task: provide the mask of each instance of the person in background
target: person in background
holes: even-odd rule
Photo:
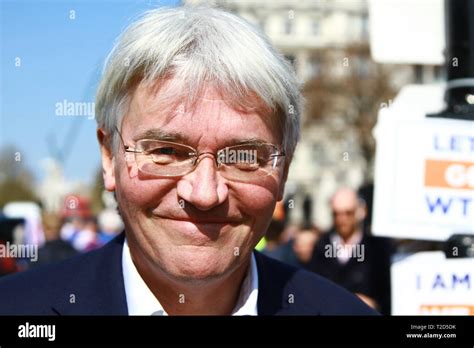
[[[62,239],[70,244],[79,252],[85,252],[93,249],[97,247],[96,243],[97,233],[97,224],[92,217],[85,218],[79,217],[72,217],[67,219],[61,228],[60,235]]]
[[[90,217],[84,221],[84,226],[80,233],[75,240],[76,248],[84,252],[90,251],[99,248],[101,245],[98,238],[99,236],[99,229],[98,222],[96,217]]]
[[[0,257],[0,277],[6,275],[15,273],[19,271],[21,271],[20,270],[16,262],[15,258],[9,257]],[[5,244],[6,246],[6,241],[0,239],[0,245],[4,246]]]
[[[298,224],[290,223],[288,224],[287,224],[281,236],[280,241],[282,244],[286,244],[296,236],[300,230],[300,226]]]
[[[292,247],[292,251],[295,257],[296,262],[296,266],[304,268],[308,268],[309,264],[311,260],[314,248],[316,244],[319,239],[320,233],[318,229],[314,226],[306,226],[297,233],[293,240]]]
[[[15,232],[19,227],[22,231],[21,225],[24,223],[24,219],[20,218],[10,218],[5,216],[0,209],[0,248],[3,248],[9,243],[15,242]],[[17,259],[5,255],[0,257],[0,277],[6,275],[18,272],[22,270],[17,263]]]
[[[52,214],[45,214],[42,219],[43,223],[43,229],[45,238],[45,242],[43,246],[39,248],[37,261],[29,261],[29,268],[32,268],[57,262],[77,255],[79,253],[68,243],[60,238],[61,223],[61,219],[59,216]]]
[[[98,225],[99,229],[97,235],[97,245],[102,246],[109,242],[121,232],[123,231],[124,226],[119,214],[115,209],[104,209],[98,216]]]
[[[278,221],[273,220],[270,225],[266,235],[267,241],[267,245],[263,252],[266,255],[299,268],[307,268],[312,256],[313,249],[319,237],[319,232],[317,228],[313,226],[307,226],[302,229],[296,225],[290,225],[285,227],[283,223]],[[288,229],[291,229],[292,235],[289,240],[284,241],[283,236]]]
[[[263,254],[278,260],[283,261],[283,251],[284,251],[281,247],[281,237],[283,232],[285,228],[285,225],[283,221],[272,219],[265,235],[265,240],[266,242],[265,247],[262,251]]]
[[[319,232],[315,226],[306,226],[300,227],[296,225],[289,225],[286,230],[291,229],[291,238],[285,242],[280,246],[278,251],[281,256],[279,260],[299,268],[307,268],[312,256],[313,249],[318,239]]]
[[[309,265],[309,269],[327,278],[344,287],[355,294],[371,307],[379,310],[383,314],[390,314],[390,265],[391,247],[385,239],[374,237],[362,229],[362,222],[366,214],[364,201],[360,200],[354,190],[347,188],[342,188],[335,193],[330,201],[333,218],[333,226],[330,231],[322,235],[314,250],[312,258]]]

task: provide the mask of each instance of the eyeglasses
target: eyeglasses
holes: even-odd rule
[[[254,181],[271,174],[283,161],[279,160],[286,155],[279,146],[269,143],[246,143],[228,147],[218,150],[216,154],[209,152],[200,152],[189,146],[178,143],[149,139],[141,139],[136,142],[135,148],[126,145],[120,132],[116,126],[116,130],[120,137],[125,153],[133,153],[136,164],[140,172],[157,177],[179,177],[190,173],[196,168],[201,158],[209,156],[214,157],[217,168],[224,178],[234,181]]]

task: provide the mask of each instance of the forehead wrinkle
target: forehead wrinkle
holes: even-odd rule
[[[223,103],[225,107],[242,114],[256,113],[262,115],[267,115],[272,114],[272,107],[267,105],[253,92],[248,92],[247,103],[243,103],[242,100],[236,100],[225,97],[217,85],[210,83],[200,89],[200,96],[190,99],[189,93],[185,84],[176,83],[176,78],[170,77],[162,80],[158,80],[153,82],[143,82],[136,88],[135,93],[139,93],[150,101],[151,98],[153,101],[146,104],[154,104],[161,109],[166,108],[177,110],[182,109],[182,111],[195,110],[202,107],[208,103],[218,103],[221,109]]]

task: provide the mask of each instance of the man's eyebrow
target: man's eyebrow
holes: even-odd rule
[[[230,140],[226,142],[227,146],[239,145],[243,144],[258,145],[264,144],[269,142],[256,137],[250,137],[248,138],[238,138],[230,139]]]
[[[153,129],[149,129],[145,131],[141,132],[137,134],[133,137],[133,141],[137,142],[136,141],[144,139],[149,139],[167,141],[176,141],[181,142],[183,141],[183,137],[181,134],[173,132],[169,132],[154,128]]]
[[[133,141],[137,142],[136,141],[144,139],[148,139],[166,141],[177,142],[182,143],[186,143],[186,137],[179,133],[173,132],[169,132],[161,130],[156,128],[153,128],[139,133],[133,137]],[[245,137],[243,138],[236,138],[228,139],[225,143],[223,147],[233,146],[238,145],[246,144],[255,145],[259,145],[264,144],[269,142],[256,137]]]

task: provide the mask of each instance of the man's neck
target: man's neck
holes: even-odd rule
[[[362,230],[359,228],[356,229],[346,236],[344,236],[340,235],[343,242],[345,244],[351,245],[352,244],[358,244],[360,241],[362,237]]]
[[[240,291],[241,286],[249,267],[249,262],[245,263],[226,277],[222,279],[216,279],[208,281],[198,281],[194,282],[186,281],[181,282],[170,278],[163,271],[157,267],[152,265],[149,261],[143,258],[135,258],[132,245],[130,250],[133,261],[140,275],[144,281],[163,307],[167,314],[172,315],[230,315],[236,304]]]

